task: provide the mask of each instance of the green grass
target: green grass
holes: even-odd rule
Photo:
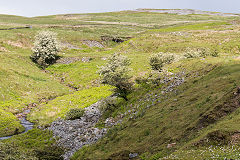
[[[1,53],[0,56],[1,59],[0,64],[1,73],[0,86],[1,87],[0,94],[0,106],[5,109],[14,112],[12,113],[19,112],[21,108],[30,103],[37,102],[41,99],[44,98],[50,99],[64,94],[69,93],[69,88],[63,85],[61,85],[59,81],[53,77],[51,77],[38,68],[35,64],[30,61],[29,55],[23,55],[15,53]]]
[[[63,149],[56,147],[56,140],[52,138],[52,133],[49,131],[45,130],[45,131],[38,129],[33,129],[26,133],[20,135],[14,136],[10,139],[0,142],[0,146],[1,150],[0,154],[0,158],[5,159],[25,159],[29,160],[36,159],[60,159],[60,157],[63,153]]]
[[[15,132],[16,128],[18,128],[20,132],[24,131],[24,128],[17,119],[11,112],[7,112],[1,109],[0,110],[0,136],[3,137],[1,136],[6,136],[13,135]]]
[[[209,48],[218,47],[221,53],[239,53],[239,48],[237,43],[239,40],[238,36],[240,32],[237,32],[235,27],[228,24],[224,22],[220,22],[218,23],[208,23],[192,24],[184,25],[173,27],[168,27],[145,32],[147,33],[138,35],[138,36],[120,45],[113,50],[117,52],[121,52],[129,54],[134,53],[134,54],[153,53],[163,52],[178,53],[182,53],[186,52],[187,48]],[[231,26],[231,28],[227,27]]]
[[[122,126],[116,127],[109,132],[107,136],[101,140],[96,144],[89,147],[78,152],[73,159],[89,158],[91,159],[116,157],[128,151],[132,153],[135,152],[144,154],[148,153],[156,158],[160,158],[172,152],[174,150],[166,148],[167,144],[176,142],[177,144],[175,149],[179,148],[191,140],[201,135],[197,129],[193,128],[197,126],[198,122],[201,118],[201,114],[208,113],[215,107],[228,101],[229,95],[234,92],[234,90],[239,83],[238,81],[239,77],[240,67],[239,62],[224,61],[219,58],[220,62],[210,58],[204,61],[194,60],[190,60],[182,62],[182,68],[189,66],[189,69],[199,68],[199,69],[196,73],[192,73],[192,76],[199,74],[198,78],[191,78],[183,85],[178,88],[177,94],[171,94],[166,97],[163,97],[162,102],[151,108],[145,111],[144,116],[136,119],[125,122]],[[140,100],[142,98],[137,94],[133,94],[127,106],[144,105]],[[211,69],[215,63],[219,67],[208,73]],[[152,93],[159,93],[159,91],[155,90],[149,92]]]
[[[103,87],[96,87],[75,92],[75,93],[63,96],[58,97],[55,99],[51,101],[46,104],[41,105],[40,107],[32,111],[29,118],[32,121],[36,122],[40,125],[46,125],[52,122],[58,118],[65,118],[66,113],[72,108],[83,108],[87,107],[101,99],[111,95],[110,87],[106,86],[101,86]]]
[[[239,146],[209,146],[211,147],[206,147],[197,149],[187,150],[181,150],[171,155],[164,158],[162,159],[186,159],[190,160],[199,159],[216,159],[220,160],[229,159],[238,159],[240,158],[239,151]]]
[[[180,57],[186,52],[187,48],[207,48],[212,49],[217,47],[221,56],[216,58],[211,57],[194,59],[185,59],[163,67],[174,73],[184,70],[187,76],[185,83],[179,87],[177,93],[170,93],[166,96],[160,97],[161,102],[148,110],[144,109],[152,101],[141,101],[148,94],[152,95],[161,93],[161,88],[151,88],[136,86],[135,91],[129,95],[129,102],[119,102],[119,107],[110,115],[115,116],[128,110],[133,106],[138,106],[142,109],[136,119],[127,121],[120,125],[110,130],[107,136],[94,145],[84,148],[75,154],[74,159],[88,158],[92,159],[111,158],[122,159],[124,155],[130,152],[137,152],[147,159],[157,159],[171,154],[180,156],[182,152],[187,154],[190,146],[204,139],[216,131],[223,133],[232,133],[238,130],[239,109],[230,115],[226,115],[223,119],[217,119],[217,123],[211,124],[200,130],[194,129],[203,115],[207,115],[218,105],[228,102],[239,83],[239,77],[240,65],[239,61],[234,59],[239,56],[239,27],[231,23],[237,17],[226,17],[202,15],[182,15],[127,11],[119,12],[64,15],[56,15],[30,18],[6,15],[0,15],[0,28],[7,28],[32,25],[33,29],[27,29],[0,31],[0,116],[0,136],[12,134],[16,128],[22,129],[14,114],[19,112],[30,103],[37,103],[38,107],[31,110],[28,119],[39,125],[48,125],[59,117],[64,118],[66,113],[72,108],[84,108],[112,94],[110,86],[101,86],[97,72],[98,67],[105,64],[104,58],[115,52],[119,52],[129,57],[132,62],[131,66],[134,77],[142,76],[149,71],[148,60],[151,54],[160,52],[173,53]],[[69,64],[55,64],[47,68],[47,73],[39,69],[29,58],[35,35],[39,30],[50,30],[57,33],[61,43],[69,43],[81,49],[63,49],[60,54],[64,58],[77,57],[80,61]],[[20,155],[27,151],[33,151],[34,155],[29,156],[37,157],[34,151],[45,153],[54,142],[51,133],[35,129],[24,134],[15,136],[4,142],[4,146],[15,142]],[[102,42],[105,48],[90,48],[84,44],[84,40],[96,40],[100,42],[103,35],[118,36],[130,36],[134,38],[121,44],[110,42]],[[189,158],[196,156],[202,151],[206,151],[206,158],[211,157],[208,148],[204,147],[191,151]],[[90,57],[94,59],[87,64],[81,61],[82,57]],[[177,144],[173,149],[166,149],[167,144],[177,142]],[[215,154],[225,154],[216,147]],[[43,103],[38,101],[43,98],[51,100]],[[75,92],[66,85],[80,89]],[[235,151],[229,150],[228,155]],[[180,150],[174,153],[176,149]]]
[[[189,24],[177,26],[169,27],[158,29],[151,30],[148,32],[173,32],[182,31],[199,30],[214,29],[216,30],[217,28],[215,27],[220,27],[222,25],[230,25],[229,23],[225,22],[209,22],[207,23],[203,23],[193,24]]]
[[[61,84],[58,80],[53,77],[51,77],[43,71],[38,68],[34,63],[32,63],[29,57],[30,53],[29,50],[24,49],[20,49],[5,45],[9,52],[0,52],[0,100],[0,112],[1,116],[0,121],[0,137],[8,135],[12,135],[17,128],[19,131],[23,131],[24,129],[20,124],[20,123],[17,119],[13,114],[21,112],[28,104],[33,103],[38,103],[39,100],[43,98],[49,99],[66,94],[71,92],[69,88]]]
[[[99,68],[98,67],[104,64],[104,61],[97,57],[92,54],[89,55],[85,54],[87,58],[89,56],[94,59],[89,62],[85,63],[80,60],[80,61],[75,63],[69,64],[58,64],[51,66],[48,68],[46,69],[49,71],[54,75],[60,78],[62,78],[64,79],[64,83],[77,88],[82,89],[86,88],[90,88],[94,86],[99,86],[99,83],[97,79],[99,79],[99,74],[98,76],[97,72]],[[85,56],[83,55],[81,55],[80,59],[83,59],[81,58]]]

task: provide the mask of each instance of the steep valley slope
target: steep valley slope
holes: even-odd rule
[[[66,138],[62,141],[60,137],[56,137],[56,127],[62,127],[68,134],[73,135],[72,126],[66,126],[79,121],[65,121],[66,115],[73,108],[87,108],[102,101],[110,101],[107,108],[102,111],[101,116],[94,120],[93,127],[104,132],[104,136],[93,143],[73,149],[75,153],[72,157],[65,157],[65,159],[79,160],[84,159],[239,159],[240,127],[239,123],[240,119],[240,30],[239,15],[225,16],[221,14],[180,14],[151,12],[146,10],[103,13],[55,15],[31,18],[7,15],[0,15],[0,59],[0,137],[15,135],[8,139],[0,141],[0,159],[63,159],[62,155],[70,150],[58,142],[64,142]],[[130,58],[134,87],[133,91],[128,95],[128,101],[115,97],[112,91],[113,87],[101,84],[98,73],[99,67],[105,64],[108,57],[114,53],[120,53]],[[59,61],[43,70],[31,61],[30,57],[35,35],[42,30],[49,30],[57,33],[62,47]],[[173,63],[164,65],[163,70],[157,77],[150,76],[152,72],[149,63],[150,56],[156,53],[171,54],[176,58]],[[26,109],[31,109],[27,116],[27,120],[35,124],[33,129],[23,134],[24,128],[17,117]],[[78,141],[87,142],[83,137],[77,136]],[[70,137],[68,144],[77,144]],[[18,28],[26,26],[32,26],[25,28]],[[64,126],[54,126],[59,124]]]

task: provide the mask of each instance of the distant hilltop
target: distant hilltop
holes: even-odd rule
[[[227,13],[215,12],[205,11],[190,9],[155,9],[139,8],[141,9],[137,9],[136,11],[143,12],[153,12],[164,13],[177,14],[181,15],[198,14],[214,15],[217,16],[239,16],[239,14],[231,13]]]

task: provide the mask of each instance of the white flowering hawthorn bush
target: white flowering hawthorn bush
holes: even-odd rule
[[[54,63],[58,58],[58,53],[60,49],[56,33],[48,31],[41,31],[36,35],[33,50],[33,54],[31,57],[31,58],[34,62],[38,64],[42,67],[46,67],[49,65]]]
[[[166,64],[169,64],[173,62],[175,58],[174,55],[168,54],[159,53],[152,55],[150,58],[149,63],[153,71],[154,70],[161,71],[163,66]]]
[[[114,53],[108,60],[108,63],[104,66],[101,67],[99,72],[103,84],[107,84],[116,87],[115,90],[115,92],[119,95],[117,96],[124,98],[126,101],[127,99],[127,95],[131,89],[133,84],[130,81],[131,77],[129,74],[130,68],[129,70],[130,60],[125,56],[123,56],[118,53]]]

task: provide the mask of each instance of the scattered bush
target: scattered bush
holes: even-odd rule
[[[198,48],[197,51],[197,55],[198,53],[199,57],[206,57],[210,55],[210,53],[209,49],[202,48]]]
[[[152,70],[152,71],[148,73],[148,74],[144,76],[138,77],[135,79],[136,83],[142,85],[144,87],[156,87],[161,85],[162,83],[163,77],[166,77],[167,76],[165,72],[161,71],[161,72],[157,70]]]
[[[60,47],[59,49],[59,45],[56,34],[54,32],[46,31],[40,31],[35,38],[35,40],[33,50],[33,54],[31,57],[32,61],[40,65],[40,66],[45,68],[46,67],[51,64],[55,63],[55,61],[59,58],[58,54]]]
[[[101,67],[99,72],[103,84],[107,84],[116,87],[115,90],[115,92],[119,95],[117,96],[124,98],[125,100],[129,100],[127,98],[127,95],[131,90],[133,84],[130,81],[131,76],[129,74],[130,68],[129,70],[130,61],[127,57],[123,56],[118,53],[114,53],[108,60],[108,62],[106,65]]]
[[[161,53],[159,53],[152,55],[150,58],[149,64],[150,64],[153,70],[158,70],[160,71],[165,64],[169,64],[173,62],[175,58],[174,55],[169,55]]]
[[[219,56],[219,52],[218,48],[214,47],[211,49],[202,48],[192,49],[188,48],[185,54],[184,53],[184,57],[189,58],[195,58],[202,57],[204,58],[208,56],[217,57]]]
[[[149,76],[148,81],[148,83],[152,86],[160,86],[161,85],[161,81],[163,77],[163,75],[157,71],[152,71]]]
[[[189,58],[195,58],[200,57],[200,56],[197,50],[191,49],[189,47],[184,55],[184,57]]]
[[[73,120],[81,118],[84,114],[84,112],[85,110],[81,108],[73,108],[75,109],[70,109],[68,113],[67,111],[66,118],[68,120]]]

